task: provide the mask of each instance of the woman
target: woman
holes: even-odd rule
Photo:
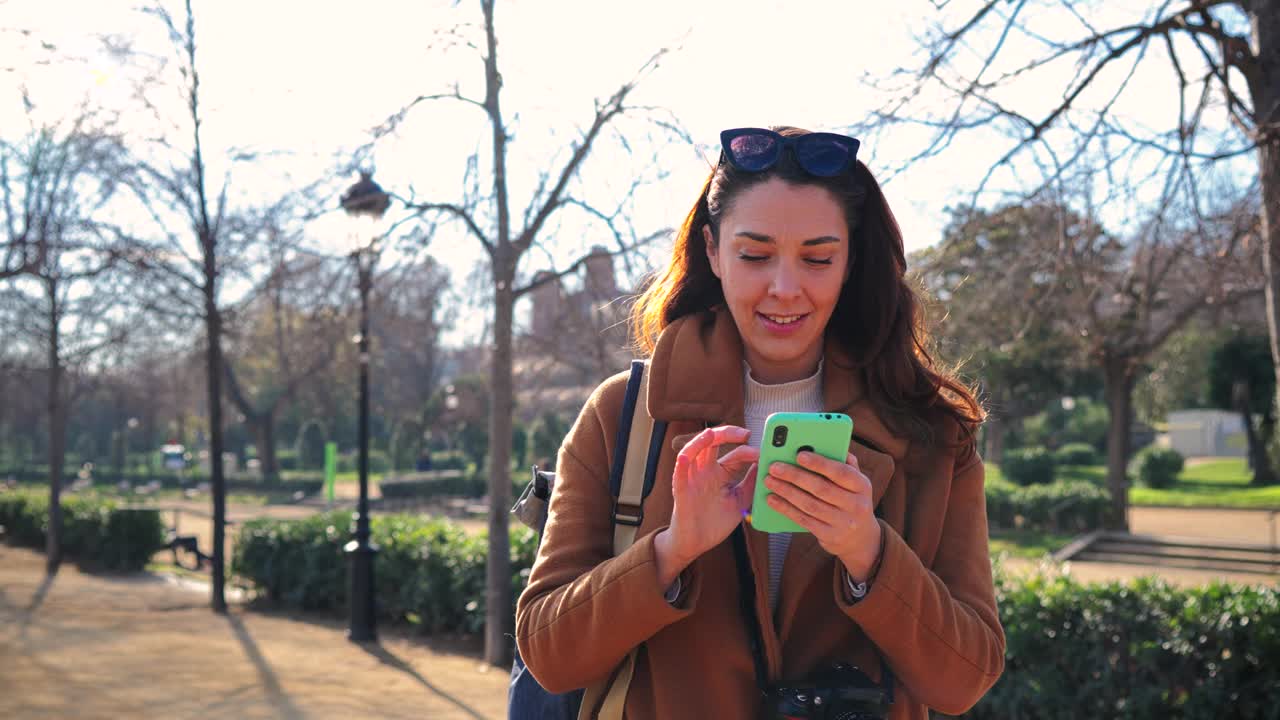
[[[628,652],[640,645],[624,709],[629,718],[769,718],[760,685],[797,685],[835,660],[851,664],[885,686],[896,677],[890,718],[927,718],[929,708],[952,715],[968,710],[1003,672],[1004,636],[998,618],[989,558],[982,465],[974,446],[982,409],[966,386],[935,367],[927,351],[919,304],[907,281],[902,237],[878,184],[856,156],[858,140],[780,127],[725,131],[721,157],[677,237],[671,264],[640,298],[632,315],[637,338],[651,355],[647,407],[653,418],[668,421],[667,438],[635,544],[613,558],[608,468],[626,385],[626,373],[604,382],[589,399],[559,452],[557,482],[541,547],[516,613],[518,647],[532,675],[552,693],[606,682]],[[765,534],[743,521],[753,494],[761,430],[768,413],[781,410],[844,412],[854,420],[854,439],[845,463],[801,453],[797,465],[775,464],[766,478],[775,508],[812,532]]]

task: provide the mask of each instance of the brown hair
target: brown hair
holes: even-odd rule
[[[634,337],[642,352],[652,353],[661,330],[679,318],[713,308],[725,302],[719,279],[712,273],[702,238],[702,226],[709,225],[717,243],[719,222],[734,200],[747,188],[775,177],[793,185],[813,185],[827,189],[843,207],[849,227],[851,268],[825,332],[834,337],[853,361],[852,371],[859,372],[874,410],[893,432],[932,443],[937,422],[948,417],[962,426],[961,441],[969,440],[986,415],[971,388],[934,360],[921,302],[906,277],[906,261],[901,231],[878,184],[861,160],[848,172],[829,178],[810,175],[799,167],[791,153],[785,153],[769,171],[754,173],[739,172],[723,161],[713,170],[675,238],[672,259],[664,271],[654,277],[633,307],[631,320]],[[786,137],[808,133],[797,128],[774,127]]]

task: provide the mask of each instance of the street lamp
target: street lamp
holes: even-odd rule
[[[360,172],[360,179],[343,194],[340,200],[343,210],[363,229],[352,233],[355,247],[350,255],[356,266],[360,298],[359,357],[359,497],[354,538],[344,548],[349,557],[351,611],[348,638],[354,642],[377,642],[374,594],[374,557],[378,549],[370,541],[368,494],[369,396],[368,381],[369,355],[368,298],[376,256],[376,237],[372,227],[384,214],[390,203],[390,198],[372,178],[369,172]]]
[[[121,480],[123,480],[128,471],[129,466],[130,442],[132,433],[139,425],[139,420],[135,417],[129,417],[126,423],[126,430],[124,434],[123,449],[123,468]]]

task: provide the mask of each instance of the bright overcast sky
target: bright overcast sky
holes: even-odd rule
[[[634,102],[668,107],[690,132],[700,147],[664,156],[672,174],[639,205],[641,231],[680,223],[718,149],[718,131],[726,127],[782,124],[826,130],[860,121],[881,100],[860,80],[866,72],[881,78],[896,66],[913,64],[914,36],[933,7],[928,1],[787,3],[746,0],[614,2],[582,0],[517,0],[497,3],[504,113],[516,122],[512,158],[513,211],[518,219],[535,174],[591,116],[594,98],[607,96],[660,46],[682,45],[636,91]],[[289,0],[195,0],[208,143],[211,150],[233,146],[285,152],[236,182],[266,195],[282,193],[285,173],[303,183],[332,168],[334,155],[365,142],[368,130],[417,94],[438,92],[457,82],[464,94],[483,96],[479,56],[462,47],[446,55],[426,50],[434,29],[482,21],[477,2],[328,2]],[[143,46],[155,41],[156,23],[120,0],[0,0],[0,28],[26,28],[32,35],[0,34],[0,111],[0,128],[19,128],[28,122],[16,94],[20,82],[29,86],[38,117],[55,116],[87,95],[93,103],[112,106],[127,98],[128,83],[105,59],[51,66],[32,64],[31,58],[48,57],[38,43],[52,43],[62,53],[91,56],[101,33],[133,37]],[[417,110],[399,138],[381,145],[375,154],[377,178],[389,190],[454,200],[464,158],[475,148],[488,149],[488,129],[476,108],[440,105]],[[955,148],[941,161],[898,177],[885,189],[903,227],[908,251],[937,242],[948,205],[963,202],[987,166],[976,149]],[[581,176],[595,186],[627,182],[631,166],[615,144],[605,144],[593,157]],[[458,234],[435,240],[433,251],[460,283],[479,254],[472,241]],[[872,169],[901,160],[916,150],[905,136],[900,147],[866,147],[860,155]],[[597,239],[558,244],[550,259],[561,265]]]

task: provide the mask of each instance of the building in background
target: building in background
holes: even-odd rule
[[[631,346],[627,317],[631,292],[619,287],[612,256],[603,246],[592,248],[570,288],[561,279],[549,280],[551,273],[543,272],[534,276],[534,281],[547,280],[530,292],[529,322],[518,336],[515,363],[518,417],[526,422],[547,410],[573,417],[594,388],[604,379],[627,368],[635,353]]]
[[[1167,422],[1167,431],[1158,442],[1177,451],[1185,457],[1207,456],[1230,457],[1245,457],[1247,453],[1247,440],[1242,418],[1239,413],[1212,409],[1170,411]]]

